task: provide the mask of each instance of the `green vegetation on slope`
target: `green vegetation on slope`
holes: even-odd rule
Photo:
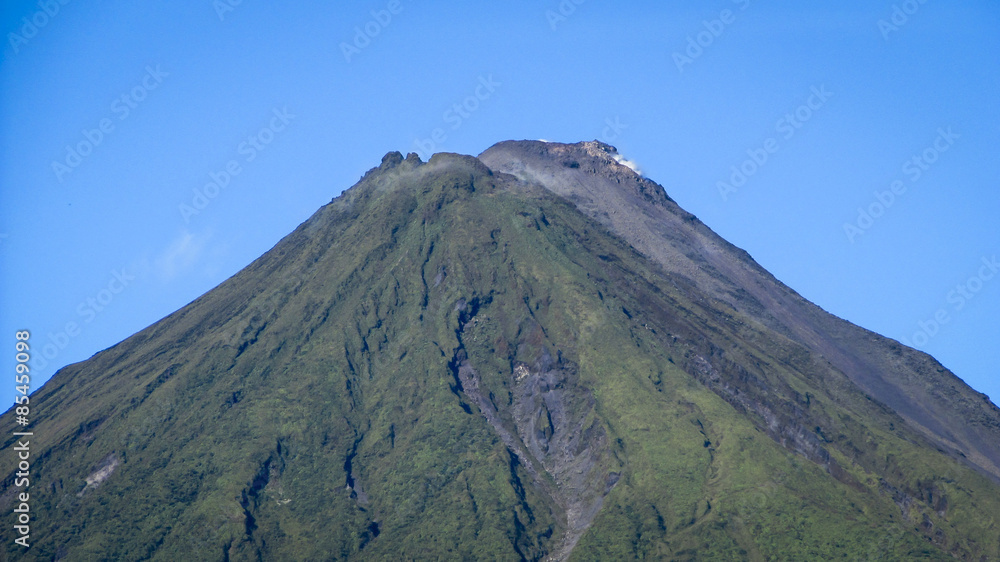
[[[685,559],[1000,559],[1000,496],[997,485],[929,447],[891,412],[871,401],[826,363],[668,276],[563,200],[491,172],[472,158],[440,155],[424,166],[389,155],[383,165],[238,275],[175,314],[90,360],[63,370],[36,395],[37,480],[32,483],[35,541],[27,559],[124,560],[532,559],[571,551],[564,539],[580,529],[572,560]],[[567,469],[570,446],[588,460],[575,480]],[[87,476],[114,464],[112,475],[95,487],[85,485]],[[14,472],[10,457],[0,459],[3,475]],[[6,529],[6,553],[19,555]],[[7,415],[1,427],[10,436],[13,420]],[[592,518],[577,512],[598,505]]]

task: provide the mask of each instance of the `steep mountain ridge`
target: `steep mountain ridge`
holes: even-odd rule
[[[4,555],[38,560],[519,559],[814,559],[819,557],[987,560],[1000,557],[1000,487],[947,454],[880,400],[874,400],[826,357],[715,293],[689,259],[687,276],[651,258],[636,244],[580,210],[580,201],[491,158],[437,153],[429,162],[389,152],[381,164],[238,274],[175,313],[93,358],[65,368],[32,396],[35,472],[31,485],[34,545],[25,557],[3,529]],[[552,165],[634,183],[637,199],[672,205],[663,189],[617,164],[604,144],[542,146],[576,156],[577,168],[552,155]],[[15,497],[12,457],[0,456],[0,508],[8,511]],[[672,224],[675,244],[698,238],[684,229],[701,228],[692,217]],[[10,411],[0,421],[7,436],[16,428]],[[532,143],[514,143],[514,154],[538,149]]]
[[[512,173],[525,180],[535,182],[572,201],[584,213],[597,220],[673,274],[685,276],[714,298],[720,299],[742,313],[823,356],[875,399],[885,403],[937,444],[968,460],[1000,481],[1000,440],[995,439],[1000,426],[1000,409],[984,395],[973,390],[929,356],[833,316],[798,295],[757,264],[749,255],[724,240],[666,196],[663,189],[616,160],[616,148],[596,141],[570,145],[525,141],[507,141],[490,148],[478,157],[494,170]]]

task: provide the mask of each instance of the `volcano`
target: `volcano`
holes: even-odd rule
[[[30,491],[31,548],[16,545],[14,527],[3,525],[4,552],[10,560],[625,560],[1000,559],[1000,409],[927,355],[838,318],[802,298],[672,200],[663,187],[642,176],[608,144],[507,141],[476,156],[440,153],[426,161],[394,152],[248,267],[182,309],[92,358],[64,368],[32,395],[31,486],[16,485],[18,437],[6,437],[0,465],[0,509],[9,514]],[[4,436],[23,430],[10,410],[0,420]]]

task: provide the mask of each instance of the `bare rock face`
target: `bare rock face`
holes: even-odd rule
[[[600,419],[594,412],[595,401],[590,392],[578,384],[575,366],[552,358],[546,348],[531,364],[518,363],[514,373],[521,372],[513,388],[514,398],[512,411],[520,437],[530,454],[540,462],[555,484],[557,502],[565,511],[567,531],[560,545],[554,551],[553,559],[563,559],[573,548],[601,508],[604,499],[616,482],[617,474],[610,467],[620,470],[610,450],[609,439]]]
[[[480,379],[465,350],[464,334],[467,326],[478,321],[479,299],[468,301],[461,299],[456,306],[459,316],[458,340],[460,344],[451,362],[456,381],[456,394],[469,396],[511,453],[532,477],[533,484],[546,493],[559,512],[554,514],[565,528],[558,543],[552,546],[547,560],[565,560],[601,509],[605,497],[618,481],[621,465],[613,453],[602,421],[595,411],[596,402],[591,392],[579,383],[576,366],[562,358],[560,353],[555,359],[542,342],[541,328],[535,321],[527,321],[520,331],[522,339],[516,355],[528,361],[516,361],[510,375],[511,402],[506,412],[499,412],[496,403],[480,388]],[[510,431],[504,424],[503,417],[512,418],[515,431]]]
[[[534,386],[534,396],[520,398],[516,404],[521,438],[526,441],[532,454],[539,458],[546,471],[556,484],[557,495],[554,499],[565,511],[566,531],[559,545],[553,548],[552,559],[560,560],[566,557],[589,526],[600,509],[604,498],[611,488],[608,484],[614,477],[602,470],[602,456],[607,454],[607,436],[596,420],[585,429],[580,426],[581,420],[571,419],[560,400],[564,398],[552,385],[560,382],[557,380],[528,380],[525,386]]]

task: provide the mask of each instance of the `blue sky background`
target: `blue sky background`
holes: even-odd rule
[[[181,307],[247,265],[393,150],[414,151],[441,128],[433,150],[477,154],[502,139],[544,139],[566,142],[599,139],[615,145],[682,205],[797,291],[834,314],[927,351],[981,392],[1000,398],[1000,276],[983,264],[1000,253],[1000,103],[1000,3],[880,0],[809,3],[787,1],[631,2],[548,0],[465,3],[451,1],[271,2],[248,0],[221,12],[227,2],[4,1],[1,21],[5,38],[0,75],[0,337],[7,345],[4,367],[13,371],[15,330],[32,330],[36,388],[59,368],[105,349]],[[194,196],[233,160],[240,171],[212,198],[197,202]],[[728,181],[735,166],[754,171],[738,190],[722,196],[718,183]],[[843,226],[858,223],[859,207],[879,215],[850,239]],[[52,169],[80,144],[86,154],[69,172]],[[776,149],[762,166],[745,162],[765,145]],[[895,183],[903,192],[886,206],[875,196]],[[0,399],[9,404],[14,394],[12,377],[0,389]],[[779,120],[798,111],[798,128],[785,129]],[[249,136],[262,148],[251,161],[246,146]],[[922,169],[909,162],[914,157],[934,159]],[[466,101],[475,111],[446,113]],[[827,100],[811,97],[814,88],[832,93]],[[204,207],[185,217],[180,205]]]

